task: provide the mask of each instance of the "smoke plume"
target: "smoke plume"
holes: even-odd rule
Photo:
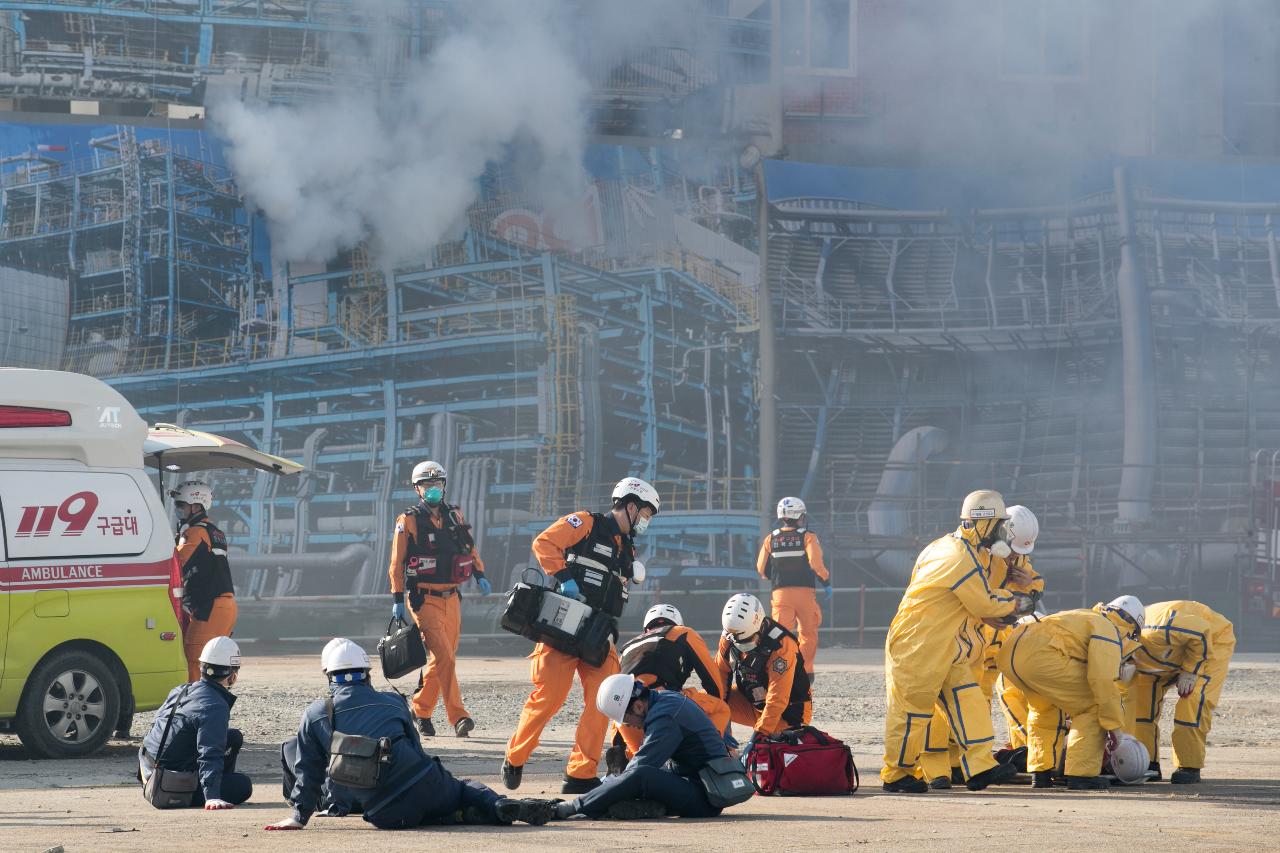
[[[587,137],[583,106],[589,88],[565,42],[569,31],[556,25],[562,6],[552,0],[487,0],[457,6],[464,19],[425,57],[411,65],[401,85],[379,93],[350,93],[305,106],[268,106],[229,101],[213,105],[210,116],[217,131],[229,144],[228,160],[249,201],[267,216],[274,250],[285,260],[323,260],[366,239],[391,261],[418,256],[454,230],[477,193],[477,181],[490,161],[501,160],[513,144],[536,154],[522,157],[530,185],[553,189],[567,199],[581,193],[586,178],[581,163]]]

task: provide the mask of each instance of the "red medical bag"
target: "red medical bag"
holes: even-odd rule
[[[805,796],[846,795],[854,793],[859,785],[858,773],[850,750],[844,743],[811,726],[801,726],[780,732],[766,741],[756,741],[746,761],[746,770],[762,795]]]

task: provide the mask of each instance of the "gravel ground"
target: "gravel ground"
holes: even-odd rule
[[[1214,725],[1205,785],[1177,789],[1165,783],[1098,793],[1043,792],[1012,786],[980,792],[936,792],[917,798],[884,796],[879,791],[878,772],[884,703],[879,651],[832,650],[822,652],[814,722],[851,745],[867,786],[854,799],[754,799],[721,821],[571,822],[542,829],[448,829],[450,846],[459,851],[507,849],[633,849],[646,844],[693,849],[724,849],[741,842],[744,831],[772,839],[803,838],[786,848],[954,850],[971,842],[1004,849],[1029,830],[1045,849],[1132,849],[1136,827],[1162,847],[1231,850],[1257,846],[1259,837],[1274,837],[1280,815],[1280,655],[1240,655],[1234,663]],[[316,657],[246,657],[233,718],[247,738],[240,766],[254,777],[257,790],[251,803],[226,813],[154,811],[142,800],[132,776],[137,741],[114,741],[99,755],[79,761],[29,761],[14,737],[0,737],[0,850],[42,850],[62,844],[66,851],[206,849],[213,838],[223,850],[349,850],[352,843],[392,842],[357,819],[315,820],[305,833],[264,835],[260,826],[288,814],[280,791],[279,742],[294,731],[302,709],[325,688]],[[460,662],[464,696],[478,727],[469,740],[438,736],[428,744],[458,776],[469,776],[497,788],[502,751],[529,688],[527,662],[519,658],[466,657]],[[563,711],[553,720],[526,771],[522,795],[555,794],[582,699],[576,686]],[[146,730],[151,714],[135,719],[134,736]],[[406,693],[415,686],[409,677],[396,684]],[[1170,765],[1165,726],[1165,764]],[[436,725],[446,730],[441,710]]]

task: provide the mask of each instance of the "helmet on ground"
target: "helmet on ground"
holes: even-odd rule
[[[189,504],[199,504],[207,510],[212,506],[213,496],[210,484],[203,480],[189,480],[181,483],[175,488],[169,491],[169,495],[174,501]]]
[[[598,710],[615,723],[621,724],[634,697],[637,680],[633,675],[623,673],[609,676],[603,681],[598,689],[596,700]]]
[[[739,650],[748,651],[755,647],[756,641],[749,639],[759,634],[765,615],[765,610],[758,598],[751,594],[740,593],[734,595],[728,600],[722,613],[722,626],[725,633]],[[740,638],[749,642],[739,642]]]
[[[420,463],[414,467],[410,482],[414,485],[426,480],[433,480],[438,479],[445,482],[447,478],[445,467],[434,461],[429,460]]]
[[[346,638],[334,638],[327,643],[322,652],[321,658],[322,670],[328,675],[332,676],[336,673],[356,671],[367,671],[371,667],[368,655],[359,645]]]
[[[1115,747],[1107,756],[1112,774],[1123,784],[1137,784],[1145,781],[1150,761],[1150,756],[1146,746],[1133,736],[1128,734],[1120,734]]]
[[[776,517],[781,519],[798,520],[806,514],[807,509],[805,504],[799,497],[784,497],[778,502],[776,510]]]
[[[684,625],[682,616],[679,610],[673,606],[668,604],[658,604],[649,608],[644,616],[643,627],[647,630],[655,621],[665,619],[677,625]]]
[[[1132,595],[1122,595],[1101,606],[1101,611],[1105,614],[1114,614],[1120,617],[1125,624],[1126,632],[1136,636],[1145,628],[1145,608],[1139,599]]]
[[[960,516],[961,520],[977,521],[991,519],[1005,519],[1009,517],[1003,497],[998,491],[990,490],[976,490],[967,495],[963,502]]]
[[[649,506],[655,515],[660,511],[660,498],[655,488],[647,482],[638,478],[628,477],[618,482],[612,493],[612,499],[615,504],[628,498],[634,498],[638,503]]]
[[[201,674],[217,678],[222,678],[239,669],[241,665],[241,656],[238,644],[228,636],[219,636],[211,639],[206,643],[201,652],[198,659],[201,664]]]
[[[1024,555],[1032,553],[1039,530],[1038,520],[1032,511],[1020,504],[1006,508],[1008,517],[1001,525],[1001,538],[1008,543],[1012,551],[1017,554]]]

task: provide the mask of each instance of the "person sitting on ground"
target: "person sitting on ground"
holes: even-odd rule
[[[615,674],[602,681],[595,702],[601,713],[618,724],[643,729],[643,741],[621,775],[608,777],[600,786],[574,800],[555,805],[555,816],[563,820],[580,814],[591,818],[642,819],[671,815],[685,817],[715,817],[722,809],[712,806],[698,774],[711,760],[729,756],[722,736],[699,705],[682,693],[651,688],[632,674]]]
[[[376,691],[369,682],[370,661],[367,654],[350,639],[335,638],[324,647],[320,663],[330,683],[330,697],[313,702],[304,712],[298,732],[298,756],[294,769],[296,781],[290,800],[294,806],[293,816],[267,826],[266,830],[302,830],[320,805],[328,773],[331,740],[335,732],[387,744],[388,754],[373,788],[357,789],[333,784],[335,797],[360,807],[363,819],[380,829],[398,829],[428,825],[475,824],[508,825],[517,820],[538,826],[550,819],[554,804],[552,800],[509,799],[474,781],[454,778],[435,757],[424,752],[410,712],[403,699]]]
[[[220,636],[209,639],[199,655],[200,679],[173,689],[160,709],[139,751],[139,777],[144,786],[158,765],[166,771],[199,772],[199,785],[194,792],[190,805],[208,810],[230,809],[248,800],[252,794],[252,782],[247,775],[235,771],[237,758],[244,741],[240,730],[229,727],[230,712],[237,698],[229,690],[237,681],[241,660],[239,647],[230,637]]]

